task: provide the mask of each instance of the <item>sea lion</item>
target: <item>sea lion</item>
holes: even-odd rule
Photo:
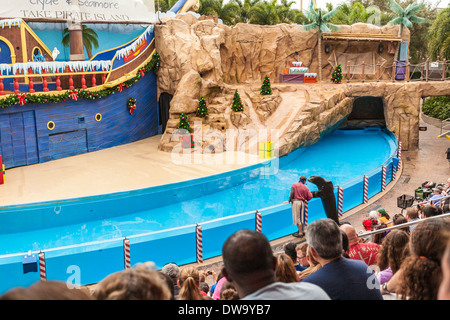
[[[328,180],[316,175],[313,175],[309,177],[308,181],[314,184],[318,187],[318,191],[312,191],[313,198],[321,198],[322,203],[327,217],[333,220],[339,224],[338,213],[337,211],[336,200],[334,193],[334,189],[333,184],[330,180]]]

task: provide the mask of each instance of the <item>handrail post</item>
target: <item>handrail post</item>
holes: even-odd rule
[[[43,92],[48,92],[49,90],[47,86],[48,85],[47,80],[47,76],[46,78],[45,73],[43,70]]]
[[[406,64],[405,76],[406,82],[409,82],[410,80],[410,63],[409,60]]]
[[[0,78],[0,95],[5,95],[3,80],[3,78]]]
[[[94,74],[96,73],[92,74],[92,87],[95,87],[96,85],[96,74]]]
[[[16,93],[16,94],[20,92],[19,87],[18,77],[14,77],[14,93]],[[18,73],[16,70],[16,75],[18,75]]]
[[[29,91],[30,93],[34,93],[35,91],[33,87],[33,79],[32,81],[33,77],[31,75],[31,70],[28,71],[29,75]]]
[[[81,81],[82,89],[86,89],[87,88],[86,84],[85,75],[84,73],[82,74],[81,75]]]
[[[396,70],[396,62],[395,60],[393,64],[392,77],[392,81],[395,82]]]
[[[442,81],[446,80],[445,79],[446,73],[446,58],[444,58],[443,61],[443,68],[442,77]]]
[[[420,80],[423,81],[423,76],[425,72],[425,60],[426,59],[422,58],[422,62],[421,75]]]
[[[74,84],[73,79],[73,78],[72,74],[70,74],[69,77],[69,89],[71,89],[71,90],[75,89],[73,85]],[[69,73],[71,73],[72,73],[72,71],[69,67]]]
[[[56,75],[56,89],[57,91],[61,91],[62,90],[61,85],[60,75]]]
[[[376,67],[376,77],[377,83],[380,79],[380,65],[377,64]]]
[[[347,83],[350,81],[350,61],[347,61]]]
[[[365,78],[365,63],[363,60],[362,65],[362,81],[364,84]]]
[[[429,58],[427,58],[426,63],[426,82],[428,82],[429,78],[428,80],[429,76]]]

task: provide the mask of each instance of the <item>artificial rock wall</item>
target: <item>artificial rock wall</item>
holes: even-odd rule
[[[274,26],[263,26],[247,24],[238,24],[232,28],[204,18],[197,19],[192,15],[186,14],[163,20],[163,24],[155,26],[155,46],[161,58],[161,65],[158,74],[158,93],[166,92],[174,96],[170,105],[170,118],[159,146],[160,150],[169,151],[179,142],[171,141],[171,134],[176,130],[180,113],[184,112],[189,116],[191,123],[201,122],[203,133],[215,130],[215,139],[205,135],[195,144],[202,150],[212,145],[217,138],[217,129],[222,135],[222,144],[226,145],[226,129],[276,129],[280,132],[279,147],[280,156],[297,148],[315,143],[329,129],[345,118],[352,110],[354,97],[369,96],[382,97],[385,105],[386,126],[400,138],[404,151],[418,146],[418,131],[420,98],[431,95],[450,94],[448,83],[429,83],[379,82],[330,84],[326,82],[333,69],[329,62],[330,55],[322,51],[323,84],[277,84],[279,75],[293,61],[299,60],[313,72],[318,73],[318,49],[317,32],[305,32],[297,25],[282,24]],[[350,53],[377,51],[378,43],[365,42],[331,41],[332,49]],[[342,27],[345,33],[389,33],[396,37],[398,30],[396,26],[379,27],[363,24]],[[205,96],[210,115],[205,118],[196,118],[195,114],[200,96]],[[231,103],[235,89],[238,89],[245,107],[243,112],[231,112]],[[266,74],[271,78],[273,94],[269,96],[260,96],[259,89]],[[377,53],[391,66],[394,57],[392,49]],[[409,41],[409,30],[405,28],[401,38]],[[233,144],[235,149],[239,149],[239,144]],[[248,146],[243,151],[250,152]]]

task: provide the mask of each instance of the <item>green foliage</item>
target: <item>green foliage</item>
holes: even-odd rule
[[[244,108],[239,94],[237,88],[234,94],[234,97],[233,97],[231,109],[236,112],[239,112],[244,111]]]
[[[310,22],[309,24],[303,26],[303,29],[307,31],[312,30],[319,30],[319,35],[322,33],[328,33],[332,31],[336,31],[340,28],[338,26],[330,22],[333,17],[337,14],[340,8],[338,7],[325,14],[321,9],[308,11],[307,17]]]
[[[403,26],[410,28],[413,26],[413,22],[418,24],[426,22],[427,20],[423,18],[419,17],[415,15],[418,11],[424,7],[424,3],[418,4],[414,2],[404,9],[394,0],[390,0],[390,7],[393,12],[398,16],[388,22],[388,25],[400,25],[398,36],[400,37],[402,33]]]
[[[189,132],[191,132],[191,130],[188,117],[185,113],[181,113],[180,115],[178,129],[184,129],[188,131]]]
[[[266,75],[260,90],[260,93],[263,95],[271,95],[272,93],[272,91],[269,77]]]
[[[443,58],[450,59],[450,7],[449,7],[439,12],[435,20],[431,26],[428,32],[429,39],[428,46],[428,51],[431,57],[434,61],[438,55],[442,61]]]
[[[97,33],[91,28],[87,27],[86,25],[82,25],[82,36],[83,44],[86,50],[89,59],[92,58],[92,52],[93,48],[97,49],[99,46]],[[66,27],[63,32],[63,36],[62,43],[64,47],[69,47],[70,45],[69,31]]]
[[[430,97],[425,100],[422,106],[422,112],[426,115],[440,120],[444,120],[450,118],[450,96],[440,96],[436,97]]]
[[[199,100],[199,101],[196,114],[197,116],[202,118],[209,114],[208,108],[206,105],[206,101],[204,97],[202,95]]]
[[[341,66],[340,63],[333,72],[331,76],[331,80],[333,83],[340,84],[343,77]]]

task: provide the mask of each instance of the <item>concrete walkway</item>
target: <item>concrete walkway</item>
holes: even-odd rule
[[[242,153],[205,154],[198,157],[188,154],[177,156],[158,150],[158,144],[161,137],[159,135],[136,142],[107,149],[33,165],[13,168],[6,171],[6,183],[0,186],[0,206],[56,200],[73,198],[131,190],[188,180],[233,170],[259,162],[258,155],[250,155]]]

